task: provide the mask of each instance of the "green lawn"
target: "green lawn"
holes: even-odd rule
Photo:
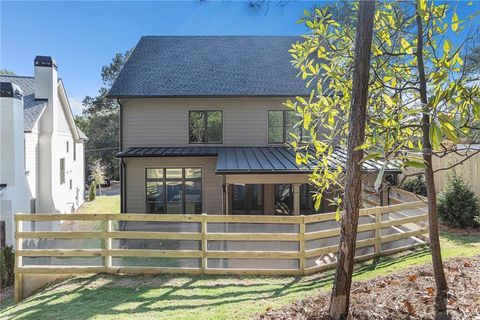
[[[202,276],[127,276],[97,275],[92,277],[72,278],[52,286],[42,292],[27,299],[15,307],[9,300],[0,313],[0,319],[16,318],[21,319],[130,319],[134,316],[138,319],[251,319],[256,313],[263,312],[270,307],[276,308],[291,302],[330,288],[332,281],[332,271],[303,277],[224,277]],[[430,263],[429,251],[425,247],[395,256],[384,257],[376,261],[371,261],[357,266],[355,273],[355,280],[363,280],[390,273],[413,266]],[[480,253],[480,238],[476,236],[467,236],[448,233],[442,233],[443,258],[459,256],[472,256]]]
[[[117,196],[97,196],[94,201],[89,202],[85,202],[75,213],[97,213],[101,214],[106,213],[120,213],[120,198],[117,194]]]

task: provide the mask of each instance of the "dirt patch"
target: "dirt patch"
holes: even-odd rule
[[[428,266],[412,268],[397,274],[354,283],[352,287],[350,319],[364,320],[369,319],[387,320],[394,319],[435,319],[434,305],[435,301],[435,286],[432,268]],[[449,287],[448,297],[446,301],[448,315],[447,319],[480,319],[480,255],[472,258],[458,258],[450,260],[445,263],[445,270]],[[260,319],[294,319],[303,320],[328,319],[329,293],[324,293],[316,297],[300,301],[278,310],[269,310],[264,314],[259,316]]]

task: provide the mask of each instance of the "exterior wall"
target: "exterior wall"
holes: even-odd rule
[[[287,109],[282,104],[288,98],[157,98],[143,99],[121,99],[122,111],[123,148],[143,146],[188,146],[188,110],[223,110],[223,146],[268,146],[268,110],[282,110]]]
[[[27,179],[28,187],[28,191],[29,199],[37,199],[37,186],[39,170],[39,140],[38,133],[35,129],[30,133],[25,133],[25,174]],[[37,207],[36,203],[34,207]]]
[[[175,158],[131,158],[125,159],[126,165],[126,178],[127,184],[126,188],[127,212],[132,213],[141,213],[145,212],[146,203],[145,182],[145,169],[155,167],[202,167],[202,188],[203,212],[210,214],[222,214],[223,209],[222,204],[223,204],[222,177],[215,174],[216,161],[216,157],[177,157]]]
[[[47,106],[39,122],[38,127],[39,136],[38,151],[39,167],[37,178],[37,191],[36,212],[43,212],[70,213],[83,203],[84,199],[84,160],[83,143],[76,143],[77,149],[77,156],[74,162],[73,157],[74,136],[71,127],[68,122],[65,112],[69,112],[68,107],[60,97],[59,91],[64,89],[57,79],[57,73],[54,68],[40,67],[35,68],[36,73],[48,81],[52,80],[50,89],[42,87],[42,95],[49,94]],[[65,183],[60,184],[60,159],[65,158]],[[72,188],[70,188],[70,180],[72,180]],[[67,153],[67,140],[69,145]],[[51,78],[50,73],[54,75]]]
[[[5,221],[6,225],[6,241],[7,245],[14,245],[14,239],[13,234],[14,226],[13,214],[19,212],[29,212],[27,196],[27,186],[25,177],[24,156],[23,111],[23,99],[8,97],[0,97],[0,183],[7,185],[0,195],[0,220]]]

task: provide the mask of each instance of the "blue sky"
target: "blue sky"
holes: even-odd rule
[[[210,1],[203,3],[188,1],[129,2],[121,1],[75,2],[71,1],[53,2],[9,2],[1,1],[1,31],[0,68],[6,68],[20,75],[33,75],[33,60],[35,55],[49,55],[55,58],[59,66],[59,74],[64,80],[74,112],[79,114],[81,101],[85,95],[96,95],[101,84],[100,73],[101,67],[110,62],[115,53],[133,48],[142,35],[298,35],[305,31],[305,27],[296,23],[305,8],[309,8],[319,1],[294,1],[283,7],[271,3],[267,14],[263,11],[251,13],[244,1]]]
[[[323,1],[290,1],[284,8],[271,1],[267,13],[263,10],[252,14],[245,1],[226,0],[222,1],[208,0],[205,4],[194,1],[60,1],[56,2],[44,1],[8,1],[0,0],[0,67],[14,71],[17,75],[33,75],[33,60],[35,55],[48,55],[55,58],[59,66],[59,74],[64,80],[74,113],[80,113],[81,101],[85,95],[96,95],[101,84],[100,71],[102,66],[109,63],[116,52],[123,52],[134,47],[141,35],[299,35],[306,31],[306,27],[295,23],[305,9]],[[459,17],[475,11],[471,8],[460,8]],[[479,8],[480,2],[475,2],[474,7]]]

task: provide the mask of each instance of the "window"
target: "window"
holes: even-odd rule
[[[67,141],[66,144],[66,153],[69,153],[69,141]]]
[[[146,201],[147,207],[146,209],[148,213],[166,213],[170,214],[177,213],[185,213],[189,214],[202,212],[202,170],[199,168],[148,168],[146,171]]]
[[[268,111],[268,142],[271,144],[283,144],[287,142],[292,140],[290,133],[293,133],[298,136],[303,137],[308,136],[308,132],[301,127],[297,125],[300,119],[295,111],[291,110],[280,110],[276,111]]]
[[[65,158],[61,158],[60,161],[60,184],[64,184],[65,182]]]
[[[293,215],[293,189],[291,184],[274,184],[274,197],[275,195],[274,210],[275,214],[282,215]]]
[[[76,161],[76,144],[77,143],[73,142],[73,160]]]
[[[69,187],[71,191],[72,189],[73,183],[71,178],[69,181]]]
[[[222,111],[189,111],[189,143],[194,144],[221,144],[223,141],[223,118]]]
[[[232,187],[232,214],[264,214],[264,206],[263,185],[257,184],[233,184]]]
[[[324,202],[324,197],[322,197],[322,202],[320,207],[318,211],[316,210],[315,209],[315,201],[313,197],[316,193],[317,192],[314,187],[308,184],[302,184],[300,187],[300,208],[301,214],[314,214],[323,212]]]

